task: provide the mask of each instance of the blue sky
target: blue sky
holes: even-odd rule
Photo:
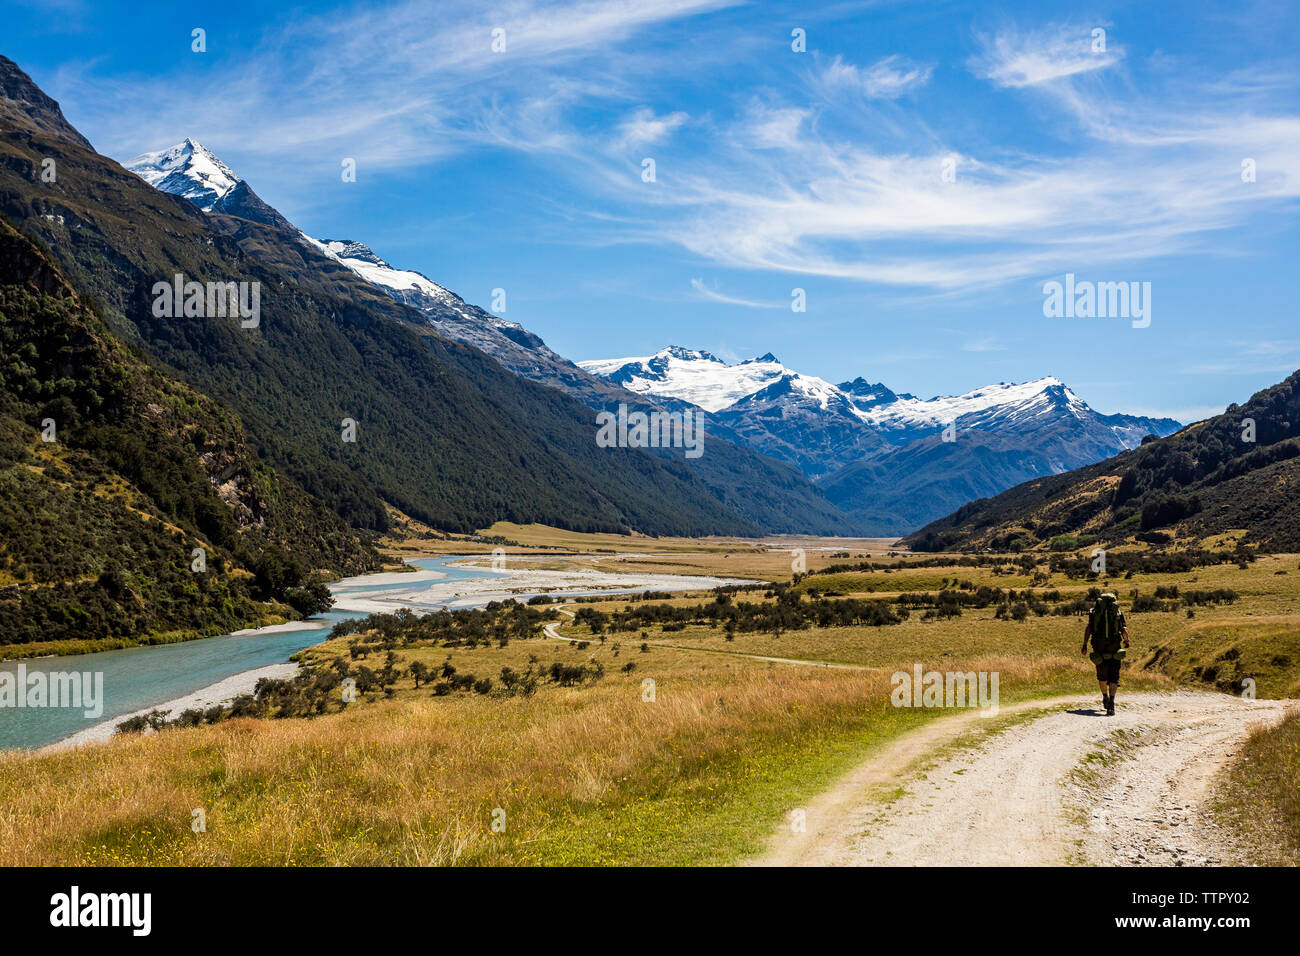
[[[295,223],[315,237],[361,239],[396,266],[415,269],[485,307],[495,287],[507,290],[507,313],[573,360],[644,354],[675,343],[738,359],[771,351],[790,367],[837,382],[861,375],[924,396],[1055,374],[1097,409],[1203,418],[1300,368],[1294,288],[1300,254],[1300,74],[1297,18],[1286,3],[979,4],[731,3],[723,0],[295,5],[228,2],[185,11],[176,4],[2,0],[3,52],[24,67],[100,150],[122,161],[191,136],[213,150]],[[1151,326],[1137,330],[1124,318],[1044,318],[1043,284],[1070,271],[1083,280],[1151,282]],[[790,311],[792,289],[806,290],[807,312]],[[192,29],[206,30],[206,53],[191,52]],[[343,159],[356,159],[357,182],[342,182]],[[792,50],[792,30],[806,31],[806,52]],[[1254,159],[1255,182],[1242,182],[1242,160]],[[492,51],[495,28],[505,30],[505,52]],[[645,159],[655,160],[655,182],[642,181]]]

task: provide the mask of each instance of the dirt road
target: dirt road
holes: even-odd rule
[[[803,808],[803,832],[794,817],[775,834],[756,865],[1042,865],[1074,863],[1109,865],[1200,865],[1250,862],[1217,827],[1207,810],[1210,780],[1234,753],[1252,725],[1280,720],[1291,701],[1245,701],[1221,694],[1183,692],[1121,694],[1118,715],[1104,718],[1094,696],[1003,706],[998,721],[1011,720],[996,732],[972,710],[936,721],[896,740]]]

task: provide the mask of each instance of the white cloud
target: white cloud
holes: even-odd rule
[[[821,71],[820,83],[829,90],[848,90],[859,91],[869,97],[877,99],[893,99],[925,84],[931,76],[932,67],[916,64],[901,55],[894,55],[881,59],[865,69],[844,61],[839,55]]]
[[[722,266],[849,278],[876,284],[955,290],[1102,267],[1124,269],[1128,279],[1143,260],[1182,254],[1232,254],[1216,237],[1220,231],[1293,213],[1300,198],[1300,117],[1294,115],[1292,99],[1222,92],[1211,98],[1192,84],[1114,97],[1091,82],[1085,89],[1066,78],[1050,87],[1075,138],[1071,151],[1018,152],[994,161],[960,156],[956,182],[941,182],[940,167],[950,152],[919,119],[906,137],[929,147],[914,152],[886,151],[861,137],[830,138],[830,122],[807,126],[799,147],[776,164],[745,154],[708,156],[658,201],[682,206],[661,222],[659,234]],[[1257,160],[1257,182],[1243,183],[1240,174],[1243,155]]]
[[[113,138],[99,147],[127,157],[193,135],[220,153],[231,143],[245,154],[292,169],[280,181],[312,201],[311,163],[337,182],[338,157],[355,156],[364,175],[390,167],[422,166],[467,149],[527,151],[573,185],[580,198],[567,208],[565,240],[598,244],[633,242],[680,246],[710,265],[844,278],[940,293],[1121,263],[1127,279],[1142,260],[1192,251],[1215,252],[1215,233],[1269,215],[1287,215],[1300,197],[1300,117],[1295,116],[1295,73],[1264,64],[1200,88],[1174,74],[1166,88],[1107,90],[1120,51],[1108,37],[1107,52],[1093,54],[1088,26],[1002,34],[983,42],[976,68],[1000,86],[1034,86],[1058,108],[1040,149],[1027,137],[999,152],[976,141],[949,142],[901,95],[928,82],[932,68],[895,55],[860,68],[838,57],[805,75],[803,87],[740,86],[730,98],[657,101],[652,92],[699,73],[701,57],[714,56],[737,76],[727,32],[693,37],[687,58],[666,29],[644,45],[623,42],[642,31],[730,5],[730,0],[624,0],[620,2],[512,0],[489,17],[467,0],[431,10],[418,3],[298,21],[228,68],[196,79],[117,82],[66,74],[58,92],[69,103],[94,103]],[[625,150],[670,138],[678,152],[669,188],[644,189]],[[728,296],[700,283],[696,294],[755,308],[772,306]],[[490,52],[490,29],[499,24],[507,30],[508,53]],[[943,159],[959,152],[956,182],[941,181]],[[1241,183],[1241,157],[1257,160],[1257,182]]]
[[[634,148],[657,143],[677,129],[690,118],[687,113],[679,111],[660,116],[648,107],[641,107],[619,125],[618,148]]]
[[[702,298],[719,303],[755,308],[776,309],[788,307],[788,302],[765,302],[745,299],[726,295],[706,285],[702,279],[692,277],[690,284]]]
[[[436,5],[411,0],[396,5],[296,19],[244,53],[234,52],[227,70],[147,79],[112,80],[71,70],[62,72],[55,83],[61,98],[79,105],[76,121],[108,132],[93,136],[99,149],[125,158],[193,135],[219,152],[228,147],[278,160],[295,149],[301,158],[352,156],[364,169],[375,170],[428,161],[483,143],[550,150],[564,147],[570,132],[557,111],[584,99],[634,96],[632,78],[648,67],[625,49],[629,38],[651,27],[734,5],[739,0],[509,0],[489,12],[467,0]],[[492,29],[506,30],[506,52],[492,52]]]
[[[799,145],[801,127],[810,114],[807,109],[792,107],[772,107],[760,102],[752,102],[741,128],[741,136],[748,144],[758,148],[777,149],[792,149]]]
[[[1092,31],[1107,29],[1102,27],[1060,26],[1026,35],[1008,31],[991,38],[980,38],[984,50],[969,63],[976,74],[1002,87],[1021,87],[1032,86],[1111,66],[1122,57],[1123,51],[1112,43],[1108,36],[1095,38]],[[1101,49],[1093,49],[1101,39]]]

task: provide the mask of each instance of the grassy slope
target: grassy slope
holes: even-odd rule
[[[1218,797],[1216,809],[1223,823],[1242,835],[1259,864],[1293,866],[1300,857],[1300,712],[1293,712],[1277,726],[1255,730],[1230,768],[1218,778]]]

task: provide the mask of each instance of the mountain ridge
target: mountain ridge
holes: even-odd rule
[[[0,212],[51,249],[72,283],[95,298],[114,333],[143,350],[158,367],[239,413],[260,456],[357,527],[381,530],[387,524],[386,504],[448,531],[472,531],[499,520],[536,521],[579,530],[756,534],[761,529],[727,506],[679,464],[629,449],[598,449],[588,410],[570,398],[512,376],[481,352],[434,334],[418,334],[412,313],[279,225],[219,212],[204,213],[187,200],[162,192],[88,147],[83,137],[67,135],[47,113],[35,123],[24,104],[39,98],[20,93],[0,101]],[[169,319],[152,314],[153,286],[177,273],[203,280],[259,282],[262,291],[263,319],[255,330],[218,318]],[[33,83],[8,60],[0,64],[0,84],[8,91]],[[340,441],[340,421],[350,417],[359,424],[359,448]],[[58,161],[58,182],[43,183],[37,174],[43,157]]]
[[[1169,436],[1151,439],[1108,459],[1072,471],[1022,483],[993,496],[973,501],[908,535],[907,544],[919,550],[1032,549],[1085,536],[1104,547],[1141,540],[1158,543],[1235,533],[1240,543],[1277,550],[1300,551],[1300,371],[1277,384],[1256,393],[1242,405],[1231,405],[1221,414],[1186,427]]]
[[[302,245],[364,281],[369,287],[420,314],[418,320],[410,312],[395,312],[393,317],[412,326],[421,335],[431,331],[444,338],[479,349],[522,378],[566,392],[594,410],[616,410],[621,403],[634,410],[651,411],[659,407],[680,411],[684,406],[674,401],[648,401],[591,375],[547,347],[542,339],[525,328],[472,304],[418,272],[394,267],[363,242],[354,240],[316,239],[295,228],[269,206],[231,210],[228,197],[214,197],[212,212],[230,212],[229,226],[217,225],[264,256],[274,253],[282,266],[292,269],[306,264],[280,247],[277,251],[252,235],[260,224],[292,232]],[[855,521],[831,504],[797,469],[745,447],[722,422],[706,418],[709,452],[696,460],[684,459],[681,449],[645,449],[652,456],[687,466],[723,506],[757,528],[776,533],[844,534],[857,532]],[[140,170],[178,195],[190,194],[190,203],[201,205],[210,197],[202,167],[192,170],[194,183],[184,177],[168,179],[176,169],[186,170],[183,162],[173,162],[160,170],[155,158],[171,152],[182,158],[198,151],[220,160],[191,140],[148,155]],[[231,197],[247,185],[241,180],[228,192]],[[232,181],[239,178],[228,166],[221,165]]]
[[[992,495],[1031,477],[1067,471],[1137,445],[1147,433],[1168,434],[1182,426],[1174,420],[1097,413],[1056,377],[1046,376],[1023,383],[998,382],[957,394],[921,399],[860,377],[837,385],[783,366],[771,352],[731,365],[704,351],[673,345],[647,356],[581,362],[586,369],[641,393],[698,404],[753,448],[793,464],[818,483],[830,501],[859,519],[866,533],[878,535],[905,534],[971,500]]]

